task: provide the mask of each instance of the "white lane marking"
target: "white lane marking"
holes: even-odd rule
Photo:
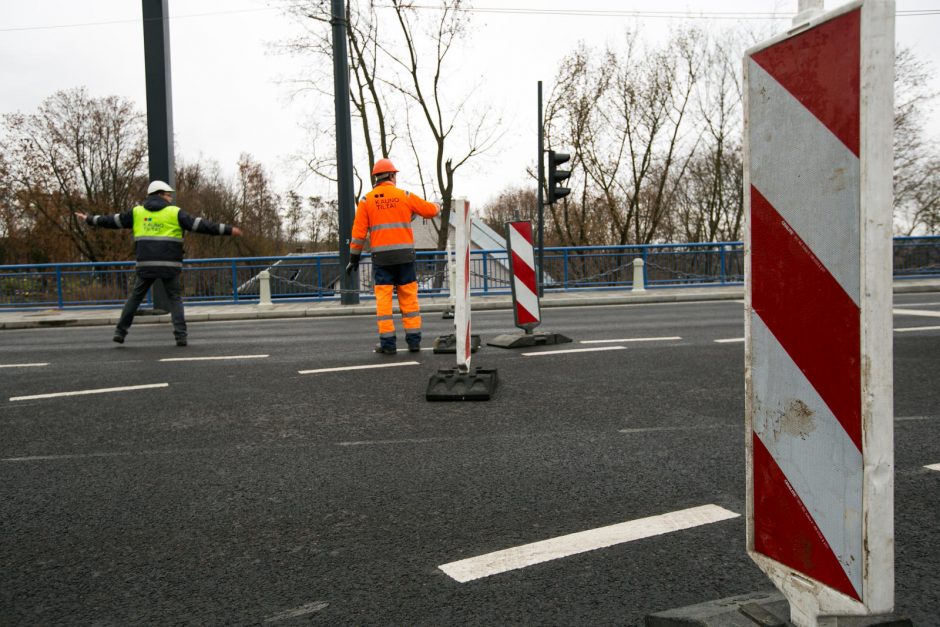
[[[604,347],[580,349],[574,349],[560,350],[537,352],[521,353],[522,356],[539,356],[552,355],[576,353],[593,352],[616,350],[623,350],[627,347],[621,346],[615,346],[611,347]]]
[[[417,438],[413,439],[387,440],[357,441],[344,441],[336,443],[339,446],[354,446],[377,445],[412,444],[439,442],[451,441],[453,438]]]
[[[442,565],[438,567],[452,578],[461,583],[556,559],[636,540],[739,517],[741,515],[714,505],[702,506],[571,534],[503,550]]]
[[[931,465],[927,465],[924,467],[931,470],[940,471],[940,464],[933,464]]]
[[[138,390],[169,387],[169,383],[161,383],[159,384],[152,384],[96,389],[35,395],[15,397],[11,397],[9,401],[19,401],[40,399],[87,395]]]
[[[940,317],[940,312],[936,311],[923,310],[907,309],[898,309],[896,308],[892,310],[894,315],[907,315],[912,316],[935,317]]]
[[[683,339],[679,336],[671,336],[667,337],[653,337],[633,338],[594,340],[579,341],[582,344],[590,344],[615,343],[661,341],[674,341]]]
[[[242,355],[220,356],[194,357],[170,358],[165,358],[158,360],[161,362],[174,362],[197,361],[231,360],[252,359],[260,359],[270,357],[266,354],[256,354],[254,355]]]
[[[329,602],[319,601],[315,601],[297,608],[278,613],[263,620],[264,623],[270,623],[304,616],[322,610],[329,606]]]
[[[410,361],[406,362],[399,362],[384,364],[378,364],[355,366],[351,366],[309,370],[303,370],[297,372],[300,374],[312,374],[333,372],[359,370],[395,367],[403,366],[420,365],[420,363],[415,361]]]
[[[19,457],[6,458],[0,459],[0,462],[17,462],[40,461],[47,461],[90,458],[105,457],[115,457],[133,455],[137,453],[131,453],[114,452],[110,453],[99,453],[77,454],[55,455],[42,455]]]
[[[626,434],[655,432],[674,431],[710,430],[714,429],[733,428],[738,428],[740,425],[705,425],[703,426],[685,426],[663,427],[651,427],[631,428],[621,429],[617,432]]]
[[[0,368],[19,368],[42,367],[50,365],[47,361],[43,363],[33,363],[11,364],[4,364],[0,365]]]
[[[717,339],[713,341],[716,343],[743,343],[746,339],[742,337],[743,338],[737,338]]]
[[[936,330],[940,330],[940,326],[925,326],[921,327],[895,328],[894,331],[900,333],[907,332],[930,331]]]

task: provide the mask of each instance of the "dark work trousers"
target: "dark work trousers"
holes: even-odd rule
[[[181,282],[179,273],[167,278],[143,278],[138,272],[134,287],[123,308],[120,319],[117,325],[117,334],[125,336],[133,322],[134,317],[140,304],[155,281],[162,281],[170,302],[170,311],[174,334],[177,339],[187,338],[187,330],[184,315],[184,310],[181,295]]]

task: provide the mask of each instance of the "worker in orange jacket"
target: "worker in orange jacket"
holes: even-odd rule
[[[346,268],[347,275],[357,270],[365,241],[369,237],[372,257],[379,341],[375,349],[378,353],[395,354],[397,350],[396,331],[393,318],[393,294],[396,290],[408,349],[412,352],[420,351],[421,325],[413,234],[410,222],[418,215],[428,219],[437,216],[441,210],[438,205],[396,187],[398,170],[388,158],[377,160],[372,170],[375,186],[358,204],[350,240],[350,261]]]

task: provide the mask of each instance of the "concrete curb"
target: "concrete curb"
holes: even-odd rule
[[[540,302],[541,308],[612,305],[739,300],[744,299],[744,286],[723,286],[704,288],[662,288],[636,292],[582,292],[545,295]],[[283,319],[289,318],[374,315],[373,304],[348,306],[333,302],[320,304],[280,303],[270,307],[255,305],[189,305],[186,310],[186,322]],[[0,329],[57,328],[79,326],[114,326],[119,318],[119,309],[104,311],[51,310],[38,312],[0,312]],[[498,296],[472,297],[471,302],[473,311],[512,309],[511,296]],[[940,292],[940,280],[928,281],[897,281],[894,285],[894,293]],[[427,298],[421,301],[422,313],[443,312],[449,306],[449,299]],[[137,315],[135,324],[170,324],[170,315]]]

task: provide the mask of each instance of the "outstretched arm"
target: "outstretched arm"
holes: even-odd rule
[[[242,236],[242,230],[238,227],[221,223],[216,223],[208,219],[199,217],[194,218],[184,211],[180,210],[178,216],[178,221],[183,229],[194,232],[209,235],[229,235],[237,237]]]
[[[88,214],[81,212],[75,212],[75,216],[82,220],[87,224],[96,227],[115,229],[123,228],[128,229],[133,228],[133,211],[124,211],[126,212],[109,215],[100,215]]]

